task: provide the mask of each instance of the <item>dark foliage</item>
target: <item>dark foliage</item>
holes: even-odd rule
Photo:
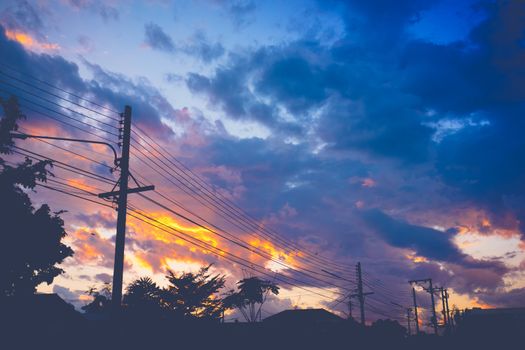
[[[268,293],[270,293],[277,295],[279,292],[279,288],[274,282],[263,280],[257,277],[250,277],[242,280],[237,283],[238,287],[238,292],[231,291],[223,300],[227,308],[237,308],[248,322],[255,322],[260,316],[261,307],[265,300]],[[260,305],[257,310],[256,305]]]
[[[66,235],[64,228],[64,223],[60,216],[61,212],[51,212],[49,206],[44,204],[37,208],[33,207],[27,192],[35,188],[37,181],[45,181],[48,175],[53,175],[46,168],[52,164],[47,161],[34,162],[28,159],[16,166],[9,166],[4,159],[0,157],[0,215],[2,243],[0,247],[0,296],[7,296],[32,294],[36,291],[36,287],[43,282],[50,284],[63,270],[56,266],[66,258],[73,255],[72,249],[61,242]],[[17,120],[24,118],[18,107],[17,99],[13,98],[6,100],[0,98],[0,102],[5,114],[0,121],[0,154],[10,154],[14,144],[9,132],[18,129]]]
[[[224,276],[218,275],[212,275],[208,273],[211,265],[200,269],[197,273],[184,273],[177,276],[172,271],[168,271],[168,276],[166,276],[170,284],[164,292],[163,297],[169,310],[175,313],[178,317],[185,318],[195,318],[213,320],[219,320],[222,315],[222,301],[217,296],[218,291],[224,286],[225,280]]]
[[[111,284],[105,282],[101,288],[91,287],[87,292],[87,294],[93,297],[93,300],[88,304],[82,307],[85,313],[91,317],[98,318],[103,318],[109,316],[110,309],[111,305]]]
[[[213,275],[209,273],[210,265],[201,269],[196,273],[184,273],[177,275],[170,271],[166,277],[170,284],[165,288],[161,288],[149,277],[139,278],[128,285],[124,299],[125,313],[131,316],[138,316],[152,319],[156,317],[161,319],[170,318],[178,321],[199,320],[218,321],[222,316],[223,304],[217,293],[224,286],[225,278],[219,274]]]
[[[149,318],[154,317],[162,317],[166,315],[167,308],[162,298],[164,292],[150,277],[145,277],[134,280],[127,288],[123,300],[127,312],[133,315],[146,316]]]

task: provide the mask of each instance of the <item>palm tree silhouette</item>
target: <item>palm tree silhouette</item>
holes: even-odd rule
[[[243,315],[247,322],[255,322],[260,318],[261,312],[261,308],[269,292],[276,295],[279,293],[279,288],[275,283],[255,277],[250,277],[240,280],[237,284],[238,288],[237,292],[232,291],[225,297],[223,301],[226,307],[231,308],[237,308]]]

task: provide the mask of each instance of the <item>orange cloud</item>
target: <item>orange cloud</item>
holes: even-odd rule
[[[267,253],[271,257],[267,263],[267,267],[274,271],[282,270],[286,268],[285,264],[293,267],[297,265],[296,259],[294,259],[294,256],[301,256],[300,252],[286,252],[282,250],[276,248],[272,242],[264,240],[257,239],[253,239],[249,241],[249,245],[260,250]],[[282,262],[278,263],[277,261]]]
[[[92,186],[88,185],[84,179],[68,179],[67,182],[70,185],[81,189],[86,191],[93,192],[94,188]]]
[[[429,261],[427,258],[420,256],[418,256],[412,253],[413,254],[406,254],[405,257],[415,263],[425,263]]]
[[[38,51],[55,51],[61,48],[57,43],[49,43],[41,42],[30,36],[28,33],[24,33],[20,31],[7,29],[4,34],[11,40],[15,41],[19,43],[27,49]]]
[[[369,188],[373,187],[377,184],[376,183],[373,179],[369,178],[364,178],[361,183],[362,187],[366,187]]]
[[[52,123],[47,123],[39,120],[31,119],[31,122],[24,122],[19,130],[23,133],[33,135],[59,136],[64,137],[64,131],[62,130],[56,125]]]
[[[183,224],[175,218],[160,212],[144,212],[144,214],[162,223],[159,228],[147,224],[133,218],[129,221],[133,239],[139,242],[150,242],[144,246],[138,242],[134,252],[136,268],[145,268],[157,272],[173,267],[173,261],[177,261],[176,267],[182,261],[193,264],[206,264],[209,259],[204,256],[211,255],[220,258],[230,253],[248,261],[259,264],[274,271],[286,269],[285,265],[296,267],[300,265],[296,258],[302,255],[299,251],[286,251],[279,249],[270,241],[248,237],[238,236],[244,244],[253,247],[253,251],[240,247],[228,240],[202,227]],[[203,247],[198,247],[166,232],[170,227],[209,245],[210,249]],[[182,233],[172,232],[178,236]],[[219,251],[210,248],[215,246]]]
[[[87,228],[83,227],[70,234],[67,239],[72,241],[71,244],[74,251],[74,259],[81,264],[92,263],[110,267],[112,266],[114,248],[113,244],[109,239],[105,239],[96,232]]]

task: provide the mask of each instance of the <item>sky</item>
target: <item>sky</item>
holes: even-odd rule
[[[187,181],[205,181],[212,192],[243,210],[253,221],[240,223],[203,196],[196,198],[172,177],[174,165],[156,162],[145,141],[139,138],[131,157],[131,170],[144,183],[155,184],[158,193],[147,194],[164,206],[130,194],[130,202],[147,215],[264,268],[267,273],[295,278],[294,285],[283,283],[280,295],[268,299],[263,316],[290,307],[324,307],[342,314],[347,308],[339,299],[354,288],[354,265],[360,261],[373,296],[369,298],[369,319],[403,315],[390,301],[410,305],[410,279],[428,278],[451,291],[451,303],[460,307],[508,307],[521,305],[525,299],[525,151],[523,115],[525,111],[525,3],[521,1],[385,1],[290,1],[200,0],[190,1],[66,0],[6,1],[0,5],[0,91],[4,97],[16,90],[27,118],[22,124],[22,132],[87,138],[85,132],[43,115],[51,100],[62,104],[60,119],[78,107],[60,99],[66,97],[98,111],[73,115],[88,124],[92,137],[105,137],[116,143],[114,120],[127,104],[133,108],[133,127],[193,171]],[[66,273],[38,290],[57,293],[78,306],[88,301],[87,288],[111,280],[116,212],[109,208],[41,188],[31,195],[36,204],[49,203],[54,210],[68,210],[63,216],[74,255],[62,264]],[[148,274],[164,286],[166,269],[191,272],[212,262],[214,272],[227,275],[227,288],[234,288],[236,280],[261,273],[132,218],[128,222],[124,283]],[[103,146],[27,140],[16,144],[114,180],[117,174],[108,172],[113,157]],[[111,190],[111,184],[56,168],[56,175],[73,185]],[[185,210],[188,217],[220,227],[252,248],[248,250],[175,215]],[[53,91],[41,108],[24,109],[36,96]],[[419,289],[423,316],[428,308],[428,295]],[[67,150],[98,160],[96,164]],[[273,235],[260,237],[261,226]],[[341,278],[321,272],[329,268]]]

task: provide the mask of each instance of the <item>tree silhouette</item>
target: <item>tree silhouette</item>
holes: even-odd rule
[[[373,334],[390,340],[399,339],[404,338],[407,333],[407,329],[402,326],[397,321],[388,319],[380,319],[373,322],[371,326],[371,330]]]
[[[123,303],[129,313],[141,316],[154,316],[161,317],[165,312],[166,308],[162,299],[163,291],[151,278],[147,277],[137,279],[130,284],[129,284],[123,299]]]
[[[61,242],[66,235],[63,221],[60,217],[61,212],[52,213],[48,205],[44,204],[35,210],[28,195],[28,190],[34,190],[37,181],[45,181],[48,175],[52,175],[46,168],[52,164],[48,161],[34,162],[27,158],[24,162],[15,166],[9,166],[4,159],[0,157],[0,216],[2,243],[0,247],[0,296],[26,295],[35,293],[37,286],[43,282],[50,284],[63,270],[56,266],[66,258],[73,255],[72,249]],[[25,118],[19,109],[17,99],[11,96],[8,100],[0,98],[0,104],[4,111],[4,115],[0,122],[0,154],[12,154],[13,141],[10,132],[18,129],[17,120]]]
[[[96,287],[91,287],[87,292],[87,294],[93,297],[93,300],[82,308],[86,314],[94,315],[95,316],[108,315],[110,310],[111,304],[111,284],[106,281],[100,289]]]
[[[211,265],[202,268],[196,273],[183,273],[180,275],[175,275],[172,271],[168,271],[167,278],[170,284],[163,292],[163,300],[167,307],[174,316],[179,319],[199,319],[218,320],[221,318],[223,309],[222,300],[217,297],[217,292],[224,286],[225,280],[224,276],[218,274],[212,275],[208,273]]]
[[[279,288],[275,283],[255,277],[251,277],[240,280],[237,284],[238,288],[238,292],[231,291],[224,299],[224,303],[227,308],[237,308],[243,315],[247,322],[255,322],[259,319],[262,305],[265,301],[267,294],[270,293],[277,295],[279,292]]]

